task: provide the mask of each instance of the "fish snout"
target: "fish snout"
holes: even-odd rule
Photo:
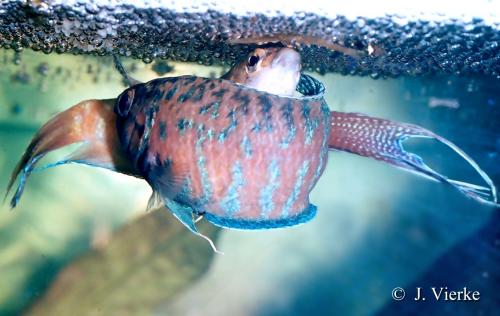
[[[298,72],[300,72],[301,68],[301,59],[300,55],[296,50],[289,48],[282,48],[277,54],[275,58],[272,63],[273,67],[281,67]]]

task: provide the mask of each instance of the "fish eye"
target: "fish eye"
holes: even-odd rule
[[[255,55],[251,55],[253,56],[250,56],[247,63],[247,68],[248,66],[249,70],[253,71],[256,70],[251,68],[253,68],[257,65],[260,59],[259,56]]]

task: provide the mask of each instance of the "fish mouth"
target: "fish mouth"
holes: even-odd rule
[[[281,67],[298,72],[300,72],[301,68],[301,59],[300,55],[296,50],[289,48],[283,48],[277,52],[277,54],[272,63],[272,67]]]

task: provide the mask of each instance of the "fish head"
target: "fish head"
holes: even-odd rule
[[[246,59],[237,64],[225,75],[222,78],[266,92],[283,96],[292,96],[300,79],[301,63],[301,59],[300,55],[296,50],[286,47],[271,47],[267,48],[258,48],[249,54]]]

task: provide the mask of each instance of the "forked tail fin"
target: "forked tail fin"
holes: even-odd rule
[[[498,207],[496,189],[492,181],[476,162],[458,147],[449,141],[430,131],[416,125],[396,122],[390,120],[372,117],[357,113],[344,113],[331,111],[331,129],[329,137],[329,149],[344,151],[376,159],[439,182],[450,184],[467,196],[479,202],[493,206]],[[448,146],[468,162],[478,173],[486,183],[487,187],[467,183],[451,179],[435,171],[424,163],[423,159],[417,155],[404,150],[402,142],[411,137],[433,138]]]
[[[40,159],[50,152],[72,144],[81,143],[79,147],[69,156],[64,159],[48,165],[41,169],[69,163],[81,163],[105,168],[132,175],[136,174],[131,164],[122,153],[116,129],[116,116],[113,110],[114,100],[86,100],[57,115],[43,125],[33,138],[14,170],[7,188],[6,197],[20,174],[19,186],[10,202],[11,208],[16,206],[22,194],[27,179]]]

